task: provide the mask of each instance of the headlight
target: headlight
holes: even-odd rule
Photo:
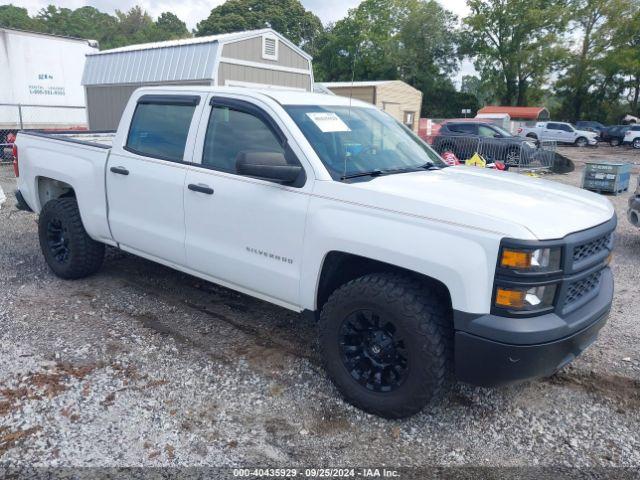
[[[506,247],[502,249],[500,260],[500,267],[507,269],[528,272],[545,272],[556,271],[560,269],[561,255],[561,248],[541,248],[533,250],[517,249]]]
[[[550,285],[527,287],[497,287],[495,298],[495,306],[500,308],[526,312],[546,310],[553,307],[557,288],[557,284],[550,284]]]

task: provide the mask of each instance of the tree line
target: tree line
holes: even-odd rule
[[[12,5],[0,5],[0,26],[99,40],[101,50],[132,44],[272,27],[314,56],[314,71],[317,81],[335,81],[400,79],[423,91],[423,117],[458,117],[462,108],[476,110],[486,104],[517,105],[546,105],[556,119],[572,121],[584,119],[615,123],[626,113],[638,114],[640,95],[640,2],[636,0],[466,0],[471,14],[461,20],[435,0],[364,0],[341,20],[324,26],[316,15],[305,9],[299,0],[229,0],[213,9],[192,31],[172,12],[164,12],[154,19],[139,6],[110,15],[88,6],[73,10],[50,5],[31,17],[26,9]],[[454,81],[463,58],[471,59],[478,74],[464,77],[458,90]]]

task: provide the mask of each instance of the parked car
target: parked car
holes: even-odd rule
[[[603,130],[605,130],[607,127],[601,123],[596,121],[576,121],[575,128],[579,130],[583,130],[595,133],[600,137]]]
[[[132,93],[115,135],[18,133],[14,162],[19,207],[38,213],[38,235],[43,256],[53,273],[64,279],[80,279],[100,270],[106,244],[317,319],[320,351],[329,375],[346,400],[367,411],[393,418],[414,414],[442,392],[449,371],[461,381],[488,387],[555,373],[593,343],[607,318],[613,298],[613,277],[608,265],[617,218],[610,200],[593,193],[516,174],[469,167],[445,167],[438,154],[409,130],[371,104],[343,97],[302,92],[205,86],[199,87],[144,87]]]
[[[630,145],[636,149],[640,149],[640,125],[632,125],[626,132],[622,143]]]
[[[631,127],[631,125],[616,125],[605,128],[601,133],[600,140],[608,143],[612,146],[617,146],[621,145],[624,139],[625,134]]]
[[[578,130],[569,123],[561,122],[537,122],[533,127],[526,126],[519,128],[517,132],[519,136],[545,141],[554,141],[565,144],[573,144],[580,147],[597,144],[597,134],[584,130]]]
[[[529,158],[536,148],[536,144],[527,139],[515,136],[506,130],[496,125],[487,122],[477,121],[450,121],[442,124],[432,143],[435,150],[441,154],[448,151],[452,151],[461,162],[468,159],[477,152],[490,162],[498,161],[503,162],[508,166],[517,166],[523,149],[528,150],[523,154]]]

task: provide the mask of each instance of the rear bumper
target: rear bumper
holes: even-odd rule
[[[457,380],[479,386],[491,387],[533,378],[549,376],[570,362],[596,340],[598,332],[606,322],[611,306],[613,295],[613,277],[608,267],[604,272],[598,296],[563,318],[555,313],[529,318],[507,318],[488,314],[466,321],[466,330],[457,330],[455,334],[455,369]]]

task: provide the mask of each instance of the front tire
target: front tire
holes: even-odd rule
[[[575,144],[578,147],[585,147],[588,145],[588,141],[587,138],[583,137],[578,137],[580,138],[576,139]]]
[[[82,223],[76,199],[72,198],[61,198],[48,201],[41,211],[38,222],[39,239],[41,248],[46,262],[56,276],[66,279],[79,279],[90,275],[99,270],[103,262],[105,250],[104,244],[95,241],[89,237]]]
[[[320,345],[326,369],[331,379],[346,400],[362,410],[387,418],[401,418],[417,413],[442,392],[448,372],[452,371],[452,335],[449,302],[441,300],[437,293],[408,276],[389,273],[377,273],[363,276],[349,282],[336,290],[324,306],[320,318]]]
[[[633,140],[632,145],[634,149],[640,149],[640,138],[637,138]]]
[[[610,146],[615,147],[619,146],[621,143],[620,139],[616,138],[611,138],[609,142]]]

